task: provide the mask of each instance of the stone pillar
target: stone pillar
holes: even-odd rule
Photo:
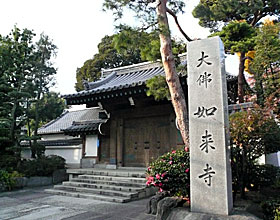
[[[190,146],[191,204],[191,211],[196,212],[215,214],[227,215],[231,212],[233,204],[232,199],[232,188],[231,169],[229,159],[229,133],[227,93],[225,68],[224,59],[224,49],[223,44],[219,37],[195,41],[188,43],[188,87],[190,142]]]

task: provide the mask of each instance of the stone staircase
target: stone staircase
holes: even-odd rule
[[[52,194],[61,195],[84,198],[88,198],[105,201],[123,203],[139,199],[150,196],[155,194],[156,190],[155,188],[147,188],[145,184],[146,183],[145,174],[145,170],[137,168],[124,168],[115,170],[101,169],[97,169],[94,168],[90,169],[68,169],[67,172],[69,175],[69,181],[61,183],[63,185],[55,185],[53,189],[46,189],[45,191]]]

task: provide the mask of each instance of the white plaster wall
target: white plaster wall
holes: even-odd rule
[[[266,164],[266,159],[265,155],[263,155],[257,159],[257,164],[262,165]]]
[[[270,154],[267,154],[265,159],[266,163],[266,164],[270,164],[275,166],[280,167],[280,150],[279,152]]]
[[[85,150],[85,154],[86,158],[88,156],[97,156],[97,145],[98,139],[97,135],[88,135],[86,137]]]
[[[25,148],[22,149],[21,153],[21,157],[25,159],[31,159],[31,152],[30,148],[25,147]]]
[[[82,145],[78,145],[74,146],[50,146],[46,147],[45,154],[46,156],[51,155],[57,155],[62,157],[66,160],[66,164],[80,164],[80,160],[82,157]],[[21,153],[22,157],[26,159],[30,159],[31,157],[31,152],[30,148],[24,148]]]
[[[82,154],[82,150],[80,145],[76,145],[78,146],[64,147],[47,147],[45,153],[46,156],[51,155],[57,155],[62,157],[66,160],[66,164],[80,163],[81,156]]]

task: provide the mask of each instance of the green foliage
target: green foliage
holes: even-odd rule
[[[266,220],[279,220],[280,218],[280,199],[275,199],[277,200],[271,200],[265,201],[261,203],[261,207],[263,211],[264,214],[263,219]]]
[[[156,1],[154,0],[136,0],[132,1],[124,0],[104,0],[103,6],[104,10],[112,10],[116,20],[123,16],[123,12],[125,8],[132,10],[135,14],[135,16],[139,22],[143,23],[141,24],[146,24],[147,28],[157,24],[156,7]],[[183,12],[183,8],[185,7],[185,2],[181,0],[171,0],[167,1],[167,6],[176,14],[180,12]]]
[[[14,179],[11,177],[10,173],[6,172],[8,171],[0,170],[0,185],[6,189],[7,188],[9,190],[11,190],[15,183]]]
[[[5,129],[9,129],[8,136],[10,146],[15,146],[18,144],[18,140],[20,136],[20,129],[24,124],[23,116],[24,116],[26,109],[25,101],[32,97],[33,90],[31,88],[33,77],[32,73],[35,67],[34,65],[35,55],[34,51],[36,47],[32,43],[32,39],[35,35],[32,31],[25,29],[21,30],[15,26],[14,28],[8,36],[4,37],[0,36],[0,56],[1,64],[0,68],[1,72],[0,78],[3,83],[0,89],[0,98],[3,102],[0,111],[1,113],[0,124],[5,124]],[[8,131],[6,130],[4,134]]]
[[[141,57],[139,49],[130,48],[130,49],[118,51],[115,47],[118,36],[119,35],[122,37],[124,36],[120,33],[120,34],[116,34],[111,36],[107,36],[103,37],[101,41],[98,45],[98,53],[94,55],[92,59],[87,60],[82,67],[77,69],[76,74],[76,79],[77,81],[74,88],[78,91],[84,90],[83,84],[83,80],[90,81],[94,81],[98,80],[101,76],[101,71],[103,68],[106,69],[129,65],[132,64],[141,62]],[[121,44],[119,47],[122,48]]]
[[[226,23],[232,21],[245,20],[249,25],[255,26],[260,20],[262,18],[268,15],[273,15],[279,17],[280,7],[280,1],[278,0],[262,1],[264,0],[250,0],[246,1],[234,0],[229,1],[227,0],[200,0],[199,4],[197,5],[193,11],[193,15],[195,18],[199,18],[199,23],[201,26],[210,28],[213,30],[217,30],[222,23]]]
[[[280,96],[280,90],[279,92],[280,84],[280,40],[279,36],[280,28],[280,24],[265,24],[259,28],[257,37],[255,39],[256,43],[255,50],[255,55],[254,59],[251,63],[250,68],[254,74],[254,77],[256,81],[254,88],[257,99],[258,104],[263,105],[265,104],[265,100],[270,97],[274,99],[278,109],[276,112],[280,110],[279,102],[277,105],[277,101]]]
[[[266,164],[268,165],[254,165],[250,170],[250,174],[248,178],[248,183],[247,188],[249,189],[251,188],[257,190],[264,187],[269,187],[276,186],[277,182],[280,178],[280,168],[272,165]]]
[[[0,142],[1,151],[6,154],[8,152],[19,160],[20,158],[20,152],[19,143],[22,139],[21,128],[27,124],[27,126],[32,119],[35,121],[34,131],[36,137],[39,121],[39,117],[37,109],[39,108],[39,102],[43,94],[47,92],[49,88],[54,83],[53,76],[56,72],[51,61],[56,52],[56,47],[48,37],[48,36],[42,34],[37,42],[33,42],[35,34],[31,31],[27,29],[21,30],[15,26],[9,35],[4,37],[0,35],[0,80],[1,84],[0,89],[0,99],[1,103],[0,112]],[[35,105],[35,113],[31,119],[30,105]]]
[[[121,24],[118,28],[120,32],[114,36],[113,41],[114,48],[121,54],[125,54],[131,51],[139,51],[141,55],[141,61],[156,61],[160,60],[161,56],[160,52],[160,48],[159,31],[155,30],[153,31],[147,32],[133,28]],[[178,55],[186,52],[186,47],[184,42],[172,39],[172,51],[175,57],[179,60]]]
[[[101,71],[104,67],[104,69],[119,67],[139,63],[145,61],[157,61],[161,58],[160,51],[160,43],[158,33],[157,31],[147,32],[135,29],[124,25],[121,25],[117,27],[119,31],[118,33],[111,36],[105,36],[102,40],[98,47],[99,51],[97,55],[96,53],[93,58],[86,61],[82,67],[77,69],[76,76],[77,82],[75,86],[76,90],[79,91],[84,90],[83,84],[83,80],[90,81],[94,81],[98,80],[101,76]],[[182,41],[178,41],[172,40],[173,50],[174,55],[176,56],[184,52],[186,52],[186,48]]]
[[[252,109],[249,109],[245,112],[236,112],[230,116],[230,130],[231,138],[232,160],[232,164],[233,180],[235,191],[240,188],[242,193],[242,197],[245,197],[245,187],[250,186],[250,179],[254,179],[254,174],[253,170],[256,170],[255,163],[258,158],[263,155],[269,153],[278,152],[280,149],[280,129],[273,118],[269,109],[266,109],[256,106]]]
[[[247,52],[251,50],[252,50],[255,45],[254,37],[256,36],[256,32],[254,28],[245,22],[239,22],[233,21],[235,22],[230,22],[230,23],[223,27],[221,31],[214,34],[212,35],[220,36],[224,44],[226,50],[232,52],[230,53],[241,52]]]
[[[237,112],[230,116],[230,131],[233,147],[239,148],[241,150],[246,149],[248,155],[246,155],[249,160],[253,161],[257,159],[264,154],[276,152],[280,151],[280,128],[279,128],[271,115],[266,115],[267,113],[262,109],[256,106],[256,107],[247,111]]]
[[[170,99],[170,95],[168,87],[164,76],[155,76],[147,81],[146,84],[147,88],[148,88],[147,92],[147,96],[154,96],[154,99],[158,101],[161,100],[166,99]]]
[[[11,153],[4,152],[4,153],[0,155],[0,169],[3,170],[7,171],[8,172],[13,172],[11,171],[16,170],[20,162],[15,156],[10,154]]]
[[[189,197],[190,182],[189,155],[188,148],[184,148],[186,149],[174,150],[165,154],[161,156],[149,165],[147,172],[147,185],[152,186],[159,187],[160,192],[166,192],[171,195]]]
[[[9,190],[9,191],[13,189],[16,183],[15,177],[20,177],[24,176],[16,171],[11,172],[13,173],[6,172],[8,171],[2,170],[0,168],[0,186],[5,187],[3,188]]]
[[[148,33],[144,31],[140,31],[136,29],[123,25],[121,25],[117,28],[119,29],[119,33],[113,36],[113,45],[117,52],[121,54],[134,53],[140,54],[141,58],[141,61],[154,61],[160,58],[160,44],[159,40],[158,33],[155,31]]]
[[[21,165],[19,168],[19,172],[24,174],[24,175],[28,177],[33,176],[51,176],[55,170],[61,169],[65,169],[65,159],[59,156],[53,155],[49,156],[43,156],[39,158],[37,158],[33,160],[26,160],[22,161]]]
[[[60,94],[55,92],[49,92],[45,94],[44,94],[42,98],[39,101],[38,111],[39,117],[39,126],[41,126],[60,116],[63,112],[63,111],[69,107],[66,104],[64,99],[60,98]],[[36,106],[32,103],[29,109],[29,113],[30,123],[31,132],[34,131],[34,126],[35,120],[34,122],[35,116]]]

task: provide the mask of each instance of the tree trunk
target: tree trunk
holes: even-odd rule
[[[244,90],[245,80],[244,73],[245,65],[244,67],[245,61],[245,52],[241,52],[240,55],[239,65],[238,82],[238,97],[239,103],[244,103],[244,94],[245,96]]]
[[[13,104],[12,110],[11,113],[11,123],[10,136],[12,144],[13,145],[15,145],[16,139],[16,113],[18,106],[18,101],[16,100]]]
[[[186,101],[182,87],[180,83],[179,77],[176,72],[174,56],[173,56],[171,44],[171,40],[166,8],[167,0],[158,0],[157,3],[158,3],[157,12],[158,20],[160,31],[161,54],[163,66],[165,71],[166,76],[166,80],[170,91],[171,96],[171,100],[173,105],[177,120],[180,131],[185,145],[189,146],[188,118],[188,113],[187,108]]]
[[[33,155],[33,150],[35,154],[34,157],[35,155],[34,159],[37,155],[37,157],[41,157],[41,152],[39,152],[38,145],[38,138],[39,140],[38,136],[39,120],[39,111],[38,113],[40,99],[41,97],[41,91],[38,91],[37,98],[35,106],[35,118],[34,129],[34,133],[33,135],[34,137],[32,151],[32,157]]]
[[[240,188],[241,192],[241,197],[242,199],[246,199],[245,190],[247,182],[247,157],[246,159],[247,152],[246,147],[243,146],[242,151],[242,165],[241,170],[242,168],[241,176],[242,174],[241,179],[241,190]]]

